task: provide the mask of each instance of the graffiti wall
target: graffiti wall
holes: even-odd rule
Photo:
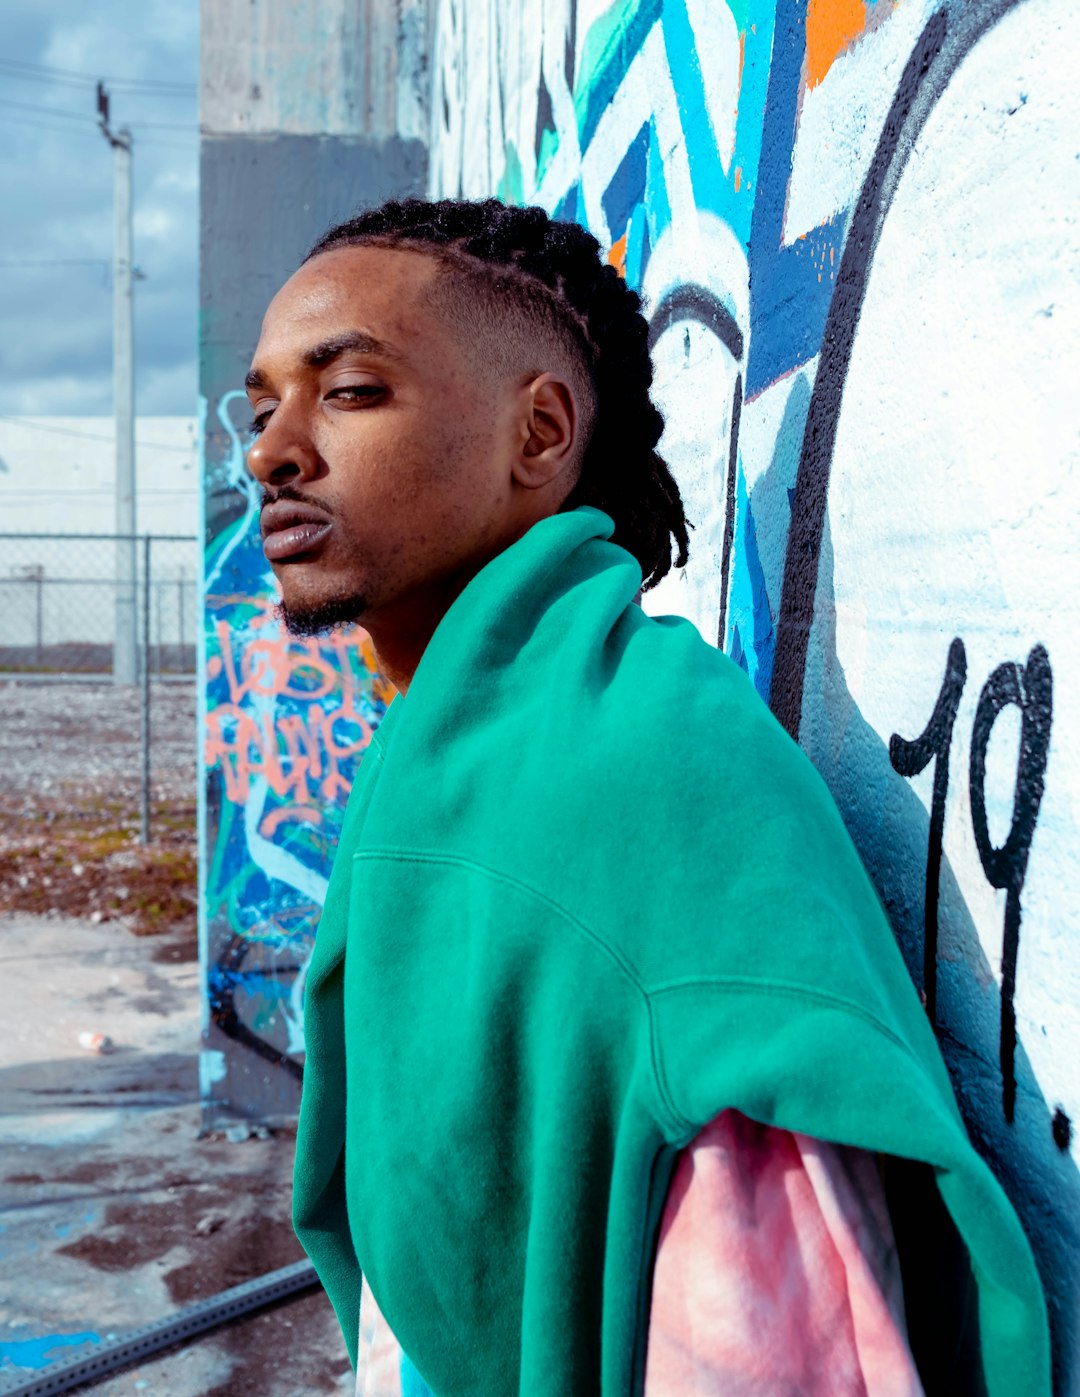
[[[739,662],[824,775],[877,885],[948,1062],[971,1133],[1017,1205],[1035,1245],[1053,1311],[1058,1391],[1079,1391],[1080,1190],[1075,1122],[1080,1122],[1080,629],[1080,486],[1077,396],[1080,260],[1079,99],[1065,55],[1080,51],[1080,12],[1063,0],[441,0],[435,35],[431,192],[530,201],[587,225],[648,302],[668,455],[695,524],[690,565],[646,597],[647,610],[683,612]]]
[[[971,1132],[1020,1211],[1036,1249],[1053,1311],[1058,1391],[1080,1393],[1080,1068],[1080,699],[1077,374],[1080,102],[1066,56],[1080,50],[1080,12],[1063,0],[401,0],[391,8],[368,0],[216,0],[203,6],[201,366],[205,497],[202,927],[206,998],[203,1092],[209,1120],[231,1112],[265,1119],[295,1110],[302,1067],[302,986],[347,788],[390,695],[362,633],[298,644],[282,633],[256,531],[257,498],[242,466],[247,432],[241,386],[265,303],[330,222],[397,192],[503,196],[585,223],[647,302],[668,456],[695,524],[690,564],[646,597],[647,610],[684,613],[741,665],[826,778],[880,893],[945,1055]]]
[[[200,371],[204,476],[204,622],[201,736],[200,887],[204,1012],[201,1092],[208,1126],[238,1115],[265,1121],[296,1114],[303,1059],[303,985],[351,776],[391,696],[364,634],[352,631],[322,642],[290,640],[276,617],[274,580],[259,543],[257,490],[244,468],[249,412],[243,385],[266,305],[320,233],[361,206],[424,189],[427,175],[427,4],[404,1],[392,9],[345,0],[283,5],[269,0],[210,0],[202,6]]]

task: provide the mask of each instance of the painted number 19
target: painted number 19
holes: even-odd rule
[[[1000,1056],[1005,1119],[1013,1120],[1016,1094],[1015,1060],[1016,1030],[1014,1001],[1021,920],[1021,897],[1031,844],[1042,799],[1052,717],[1052,674],[1047,652],[1040,644],[1032,649],[1024,666],[1010,661],[997,666],[984,685],[977,704],[970,749],[969,788],[973,832],[983,871],[992,887],[1006,891],[1002,960]],[[967,659],[963,641],[956,637],[950,645],[943,682],[933,712],[922,734],[911,741],[893,733],[889,745],[890,762],[900,775],[913,778],[934,761],[934,770],[927,858],[924,927],[924,978],[927,1014],[936,1026],[936,973],[939,890],[950,753],[956,716],[967,677]],[[998,716],[1010,705],[1020,709],[1021,731],[1010,830],[1002,846],[995,847],[989,834],[985,794],[986,756],[991,733]],[[1061,1133],[1055,1117],[1055,1139]]]

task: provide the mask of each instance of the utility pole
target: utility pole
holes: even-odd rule
[[[97,109],[101,130],[114,151],[115,165],[114,304],[113,345],[114,385],[116,578],[114,659],[113,674],[115,684],[135,685],[138,673],[138,639],[136,587],[133,310],[132,223],[132,134],[126,128],[114,133],[109,124],[109,98],[102,81],[97,83]]]

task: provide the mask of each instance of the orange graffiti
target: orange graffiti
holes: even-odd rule
[[[867,0],[808,0],[805,27],[806,44],[805,73],[806,87],[812,88],[822,81],[837,58],[849,45],[863,33],[867,20]]]
[[[266,838],[271,837],[280,824],[287,822],[296,822],[316,824],[322,823],[322,811],[312,806],[289,805],[275,809],[266,814],[259,827],[259,833]]]
[[[379,671],[377,658],[369,636],[358,628],[348,632],[334,632],[324,640],[292,638],[279,626],[273,604],[267,600],[249,622],[251,632],[264,632],[253,639],[245,638],[238,657],[234,645],[235,632],[227,620],[219,620],[214,624],[219,653],[208,660],[209,678],[225,672],[231,704],[240,704],[248,695],[314,700],[326,697],[345,682],[346,687],[353,672],[352,657],[358,658],[362,669],[373,674],[373,696],[388,705],[396,690]],[[327,645],[335,651],[333,660],[325,652]]]
[[[294,713],[275,718],[272,712],[256,715],[234,704],[220,704],[206,715],[205,761],[208,768],[220,766],[224,775],[226,799],[243,805],[249,799],[253,779],[262,778],[279,799],[291,801],[294,807],[335,801],[346,796],[351,783],[341,772],[342,763],[360,754],[370,742],[372,726],[357,712],[349,694],[344,704],[328,713],[317,703],[312,703],[301,716]],[[356,735],[339,732],[339,727],[358,729]],[[298,816],[294,810],[289,818],[311,818]]]
[[[607,256],[608,263],[614,267],[625,280],[628,237],[629,230],[613,244]]]
[[[268,838],[284,821],[321,823],[320,806],[346,797],[350,782],[341,772],[369,743],[373,728],[356,708],[355,693],[370,681],[372,697],[388,704],[396,690],[380,672],[371,639],[361,629],[335,633],[321,641],[295,639],[280,629],[273,604],[267,599],[239,633],[222,619],[214,624],[218,653],[208,658],[208,677],[225,677],[227,696],[207,713],[204,753],[207,768],[221,767],[227,801],[246,804],[255,779],[262,779],[284,805],[267,813],[259,828]]]
[[[742,29],[739,33],[739,57],[738,92],[741,93],[745,63],[746,35],[746,31]],[[738,100],[735,108],[736,116],[738,112]]]

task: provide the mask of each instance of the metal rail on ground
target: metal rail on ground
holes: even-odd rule
[[[92,1353],[55,1364],[14,1386],[7,1386],[0,1376],[0,1397],[57,1397],[80,1386],[93,1385],[113,1374],[174,1346],[282,1300],[294,1297],[318,1287],[318,1278],[310,1261],[302,1260],[193,1304],[157,1322],[139,1327],[118,1338],[97,1345]]]

